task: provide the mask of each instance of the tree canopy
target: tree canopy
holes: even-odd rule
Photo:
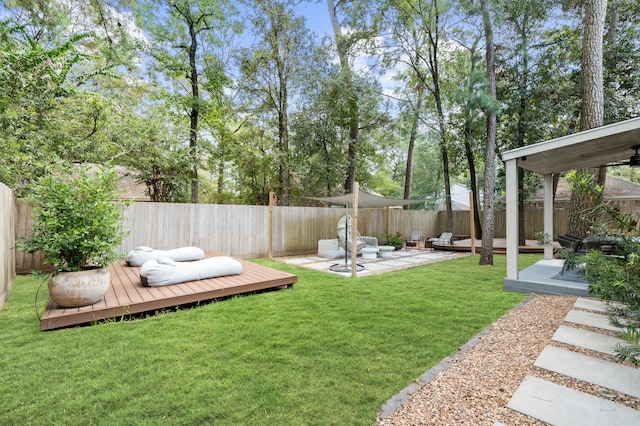
[[[0,10],[0,62],[0,180],[24,196],[32,182],[56,161],[118,164],[132,168],[154,201],[266,204],[273,190],[282,205],[306,205],[304,195],[327,196],[344,194],[356,180],[364,189],[393,197],[438,199],[438,203],[410,208],[450,208],[450,182],[462,183],[472,189],[482,209],[503,191],[502,166],[496,153],[580,130],[582,121],[581,74],[584,9],[574,2],[516,1],[507,3],[429,0],[326,2],[203,0],[100,0],[91,2],[50,0],[36,1],[6,1]],[[639,4],[630,0],[608,0],[602,45],[604,125],[640,114]],[[491,22],[495,67],[495,84],[487,72],[487,22]],[[536,191],[537,179],[523,174],[521,182],[524,197]],[[488,143],[487,116],[495,116],[495,147]],[[629,174],[626,168],[611,173]],[[495,174],[494,186],[487,178]]]

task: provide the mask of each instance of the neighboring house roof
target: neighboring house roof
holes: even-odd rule
[[[135,177],[136,170],[128,167],[116,165],[112,167],[116,170],[121,182],[120,189],[120,194],[116,199],[123,200],[141,201],[145,202],[152,201],[146,192],[146,186],[136,181]],[[93,164],[89,166],[91,170],[97,169],[97,165]]]
[[[119,199],[123,199],[137,201],[151,201],[151,200],[147,193],[147,186],[138,182],[135,178],[136,170],[122,166],[114,166],[121,180],[121,187],[122,191]]]
[[[604,197],[607,199],[615,198],[640,199],[640,184],[612,175],[606,175]],[[557,200],[571,199],[571,191],[568,183],[564,177],[560,177],[558,183],[555,198]],[[542,201],[543,197],[543,190],[541,187],[537,192],[533,201]]]

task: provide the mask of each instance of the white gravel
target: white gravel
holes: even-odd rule
[[[382,412],[377,424],[381,426],[400,425],[493,425],[497,422],[509,425],[544,425],[545,423],[507,408],[507,404],[526,375],[531,375],[585,392],[596,394],[597,386],[534,367],[533,363],[546,345],[565,347],[550,340],[577,298],[568,296],[538,295],[530,297],[526,302],[509,312],[490,326],[488,333],[480,336],[477,343],[470,349],[451,360],[447,369],[436,374],[434,378],[425,384],[412,386],[420,388],[401,404],[392,414],[382,418]],[[620,394],[616,401],[638,409],[640,400]],[[586,350],[579,350],[591,356],[606,356]]]

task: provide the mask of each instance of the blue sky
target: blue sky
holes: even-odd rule
[[[333,32],[330,20],[326,1],[322,0],[318,1],[311,0],[302,3],[298,6],[296,8],[300,14],[306,17],[308,26],[312,31],[320,35],[324,34],[331,35]]]

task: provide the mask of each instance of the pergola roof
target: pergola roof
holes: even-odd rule
[[[640,144],[640,117],[549,140],[532,145],[507,151],[502,154],[503,161],[517,159],[518,166],[543,175],[557,173],[569,170],[604,165],[610,163],[628,160],[635,152],[630,147]]]
[[[359,189],[358,196],[358,207],[363,208],[379,208],[412,204],[426,202],[426,199],[396,199],[383,197],[370,194]],[[345,195],[329,197],[304,197],[306,198],[322,202],[329,205],[352,206],[353,194],[350,193]]]

